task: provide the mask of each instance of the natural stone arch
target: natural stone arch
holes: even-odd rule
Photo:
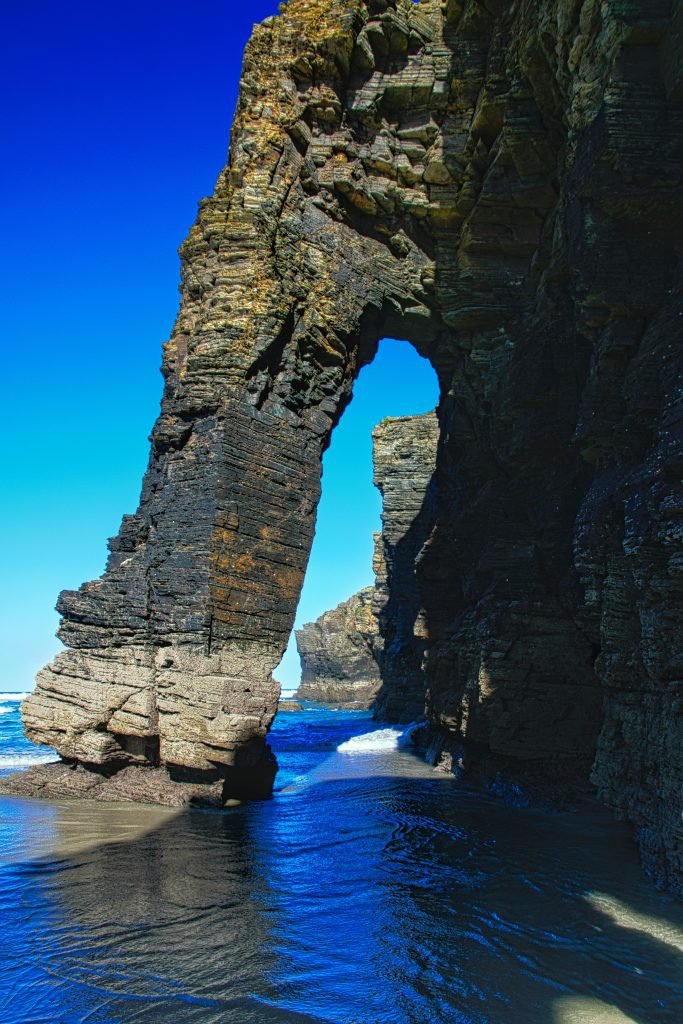
[[[406,337],[433,363],[441,385],[436,524],[420,566],[430,647],[426,667],[427,708],[433,727],[466,737],[482,750],[586,775],[600,724],[601,695],[594,660],[609,697],[596,770],[602,793],[641,825],[653,871],[674,870],[674,742],[666,694],[677,632],[651,594],[665,592],[672,537],[641,516],[624,527],[623,508],[634,495],[656,505],[655,465],[672,465],[678,448],[669,427],[676,367],[664,346],[677,270],[672,219],[681,156],[676,55],[647,5],[546,0],[537,4],[471,0],[291,0],[281,15],[257,28],[247,50],[229,161],[184,247],[181,313],[164,353],[165,390],[139,510],[124,520],[102,579],[60,597],[61,636],[69,649],[44,671],[23,712],[29,735],[73,759],[102,766],[155,758],[179,771],[214,771],[232,794],[267,792],[272,772],[264,756],[266,731],[277,704],[271,677],[289,635],[313,531],[322,453],[361,368],[383,335]],[[643,743],[653,749],[656,800],[640,800]],[[638,434],[623,395],[635,394],[636,371],[647,430]],[[646,120],[659,145],[656,191],[641,186],[652,170]],[[661,638],[649,645],[632,623],[644,607]],[[626,664],[639,678],[643,712],[630,710]],[[619,606],[624,579],[633,613]],[[628,551],[619,549],[619,530],[631,533]]]

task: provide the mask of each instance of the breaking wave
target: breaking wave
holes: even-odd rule
[[[340,744],[337,748],[337,752],[348,753],[362,753],[380,751],[399,750],[399,743],[403,730],[396,728],[385,728],[356,736]]]
[[[29,691],[24,692],[4,692],[0,693],[0,699],[4,702],[16,703],[22,701],[29,696]]]
[[[29,767],[33,765],[54,762],[60,759],[55,753],[48,753],[42,752],[34,753],[30,752],[23,754],[16,754],[0,755],[0,769]]]
[[[424,731],[427,723],[424,717],[407,725],[401,734],[399,741],[399,748],[403,750],[408,749],[412,747],[419,746],[420,738]]]
[[[380,751],[405,750],[413,746],[419,732],[423,728],[425,723],[423,719],[411,723],[403,728],[389,727],[355,736],[343,742],[336,748],[338,752],[347,753],[360,753]]]

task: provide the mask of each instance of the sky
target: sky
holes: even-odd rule
[[[372,363],[361,371],[355,385],[352,399],[333,434],[330,446],[323,457],[322,495],[318,508],[315,537],[294,628],[312,620],[374,581],[372,570],[373,533],[381,529],[381,497],[373,481],[371,429],[387,416],[410,415],[434,409],[438,401],[438,382],[431,363],[419,356],[410,342],[384,339]],[[295,686],[300,677],[300,666],[293,638],[282,663],[275,673],[285,688]]]
[[[3,0],[0,76],[5,155],[0,164],[0,199],[4,241],[0,249],[0,342],[2,346],[3,436],[0,482],[0,691],[30,690],[35,671],[56,653],[56,595],[102,574],[108,537],[117,533],[122,515],[136,509],[161,392],[161,344],[168,338],[178,309],[179,247],[195,217],[199,200],[210,193],[226,158],[243,50],[254,22],[278,12],[273,0],[198,0],[193,4],[171,0],[120,0],[115,4]],[[326,458],[316,540],[297,621],[313,618],[371,580],[372,531],[378,528],[379,496],[371,484],[370,429],[385,416],[425,411],[436,404],[436,380],[430,367],[405,343],[386,343],[374,363],[364,370]],[[290,653],[278,675],[288,686],[294,685],[299,667]]]

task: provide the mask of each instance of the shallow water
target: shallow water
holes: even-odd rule
[[[397,731],[381,733],[366,714],[311,711],[279,715],[272,737],[282,767],[275,799],[221,813],[0,798],[0,912],[4,953],[0,967],[0,1020],[5,1024],[114,1024],[118,1022],[257,1024],[264,1022],[335,1024],[656,1024],[683,1020],[683,908],[651,887],[641,874],[628,832],[597,807],[561,814],[509,808],[432,772],[408,752],[396,749]],[[0,718],[0,756],[7,725],[17,730],[16,709]],[[14,736],[13,756],[30,756]]]

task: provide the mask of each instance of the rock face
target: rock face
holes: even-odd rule
[[[302,705],[298,700],[288,699],[285,700],[281,699],[278,705],[278,712],[300,712],[304,710]]]
[[[602,799],[634,823],[647,869],[660,884],[681,885],[680,841],[682,636],[681,276],[683,119],[683,25],[671,0],[421,0],[290,0],[282,14],[257,27],[247,49],[229,161],[182,250],[182,301],[178,320],[164,353],[165,392],[138,511],[124,520],[102,579],[60,596],[61,636],[67,647],[42,674],[23,711],[28,735],[70,758],[111,771],[123,765],[159,763],[174,774],[218,773],[226,794],[267,792],[273,775],[265,740],[278,695],[272,677],[290,631],[313,533],[323,452],[359,373],[384,335],[409,339],[435,366],[441,389],[433,528],[419,560],[428,714],[433,726],[502,756],[547,764],[593,779]]]
[[[297,692],[297,698],[342,708],[366,709],[371,707],[381,683],[380,671],[375,650],[379,637],[379,625],[373,606],[374,590],[370,586],[296,631],[296,641],[302,667],[302,680]]]
[[[377,646],[382,682],[374,704],[377,716],[395,722],[410,722],[424,713],[426,696],[423,666],[427,636],[420,573],[421,557],[435,524],[436,511],[434,478],[439,437],[439,422],[434,412],[420,416],[393,418],[384,421],[373,432],[374,480],[382,495],[382,533],[376,537],[374,568],[376,579],[375,609],[379,625],[380,641]]]
[[[297,695],[303,699],[346,708],[376,708],[381,717],[397,721],[409,720],[424,712],[424,678],[421,665],[425,646],[419,630],[420,594],[416,571],[417,556],[433,525],[432,506],[428,490],[435,468],[439,426],[435,413],[386,419],[373,430],[374,482],[383,495],[382,533],[375,535],[375,587],[365,589],[295,633],[302,666],[302,681]]]

